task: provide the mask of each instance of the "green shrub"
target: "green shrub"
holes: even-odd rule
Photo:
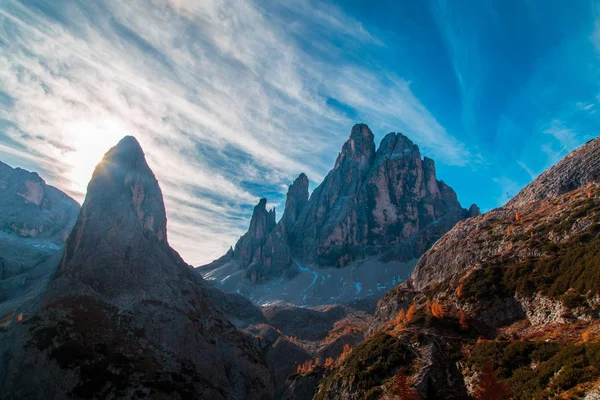
[[[487,361],[492,361],[498,378],[504,380],[509,386],[516,399],[548,398],[552,392],[569,390],[581,383],[594,381],[600,377],[600,343],[583,345],[579,344],[518,341],[512,342],[506,341],[483,342],[473,346],[466,363],[480,370]],[[531,368],[533,363],[537,364],[536,369]]]
[[[556,246],[556,251],[541,258],[509,264],[497,265],[492,265],[474,272],[465,280],[463,290],[465,298],[488,299],[492,296],[505,297],[510,297],[517,293],[530,295],[539,292],[552,298],[559,299],[568,307],[573,308],[585,304],[585,296],[589,293],[595,294],[600,292],[600,239],[597,233],[593,233],[593,240],[587,240],[587,233],[573,238],[569,244],[561,246]]]
[[[340,367],[324,377],[321,382],[321,389],[315,396],[315,400],[326,399],[330,388],[338,381],[352,382],[352,391],[362,399],[377,398],[380,393],[378,388],[388,379],[394,376],[401,366],[410,375],[411,367],[415,356],[405,344],[397,338],[384,333],[379,333],[355,347]]]

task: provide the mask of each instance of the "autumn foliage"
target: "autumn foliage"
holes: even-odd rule
[[[313,362],[313,360],[308,360],[302,364],[298,365],[296,371],[297,374],[305,374],[312,371],[315,365]]]
[[[284,338],[288,341],[297,345],[299,344],[299,340],[295,337],[285,335]]]
[[[414,318],[417,308],[416,302],[413,302],[409,308],[408,309],[406,315],[406,320],[411,323]]]
[[[592,337],[591,331],[587,330],[582,333],[582,339],[584,343],[586,343],[590,341]]]
[[[457,298],[461,299],[463,297],[464,291],[464,283],[461,282],[458,286],[456,292],[456,294]]]
[[[343,361],[351,354],[352,350],[351,346],[349,344],[345,344],[343,347],[343,350],[340,356],[340,360]]]
[[[327,336],[324,340],[324,344],[329,344],[333,342],[342,336],[362,333],[363,331],[362,327],[354,325],[350,323],[346,322],[342,324],[336,323],[333,330],[329,331]]]
[[[398,313],[396,319],[396,324],[404,323],[406,320],[406,311],[403,309],[401,309]]]
[[[459,325],[461,330],[465,331],[469,329],[467,317],[465,312],[464,311],[460,311],[459,316]]]
[[[444,307],[442,303],[438,301],[435,301],[431,303],[431,313],[435,318],[440,319],[444,318],[445,314],[445,312]]]
[[[420,398],[415,390],[410,387],[408,380],[403,370],[400,370],[393,379],[392,388],[392,392],[383,398],[386,400],[419,400]]]
[[[325,359],[324,366],[327,369],[333,369],[335,365],[335,361],[330,357],[329,357]]]
[[[475,400],[500,400],[507,399],[511,396],[507,386],[503,383],[497,381],[491,362],[484,365],[479,384],[475,394]]]

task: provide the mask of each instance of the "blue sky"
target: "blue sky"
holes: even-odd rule
[[[171,244],[193,265],[207,262],[223,253],[246,229],[251,210],[259,197],[267,197],[280,213],[287,185],[301,172],[308,174],[313,189],[330,169],[354,122],[368,123],[379,142],[388,131],[402,131],[421,147],[421,153],[435,159],[439,178],[452,185],[464,207],[476,202],[484,211],[497,206],[570,151],[596,135],[600,121],[600,4],[589,1],[387,1],[348,0],[337,3],[324,1],[182,0],[4,0],[0,5],[0,160],[38,172],[49,182],[82,201],[91,172],[103,153],[127,133],[138,137],[165,194]]]

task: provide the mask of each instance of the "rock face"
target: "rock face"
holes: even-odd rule
[[[266,281],[271,278],[283,275],[287,277],[291,277],[295,274],[296,270],[292,264],[292,255],[288,245],[290,232],[295,225],[298,218],[307,205],[309,196],[308,191],[309,181],[305,174],[301,174],[288,189],[284,212],[281,219],[274,229],[271,229],[266,240],[247,269],[246,275],[253,283]],[[272,213],[273,217],[272,224],[275,224],[275,212],[273,209]],[[263,198],[257,207],[262,204]],[[243,268],[246,264],[241,264]],[[242,242],[243,238],[238,243]]]
[[[64,243],[75,223],[80,207],[78,203],[60,190],[46,184],[38,174],[18,168],[12,168],[0,161],[0,316],[13,311],[36,297],[56,269]]]
[[[161,191],[138,143],[133,137],[126,137],[107,153],[95,171],[77,222],[68,240],[58,272],[50,284],[36,312],[23,316],[2,333],[2,350],[11,354],[0,372],[0,389],[7,398],[40,398],[92,397],[133,398],[137,397],[222,399],[229,398],[272,399],[273,386],[263,356],[246,335],[237,330],[231,321],[242,323],[242,318],[254,318],[261,313],[240,295],[227,295],[207,285],[167,243],[166,216]]]
[[[281,276],[291,277],[295,275],[299,264],[316,268],[339,267],[373,256],[383,256],[385,261],[409,262],[417,258],[458,221],[467,217],[479,215],[479,209],[474,205],[468,210],[461,207],[453,190],[443,182],[437,180],[434,162],[428,158],[422,159],[418,147],[401,133],[388,133],[376,150],[373,134],[366,124],[358,124],[352,128],[350,136],[338,156],[334,167],[308,199],[308,178],[302,173],[289,189],[284,215],[278,225],[271,230],[273,220],[265,208],[266,200],[262,199],[255,209],[249,230],[235,246],[233,258],[239,261],[239,267],[247,271],[247,277],[253,282],[262,282]]]
[[[468,217],[468,211],[461,207],[453,190],[436,178],[434,162],[428,158],[422,159],[418,147],[402,134],[391,133],[384,137],[376,152],[372,132],[363,124],[353,127],[349,140],[345,143],[333,169],[313,193],[306,211],[300,217],[292,232],[292,248],[295,255],[304,262],[325,266],[342,267],[355,260],[371,254],[381,254],[388,251],[402,249],[396,255],[406,261],[418,257],[442,234],[449,229],[459,220]]]
[[[492,227],[497,226],[496,222],[505,221],[504,230],[512,219],[528,214],[537,216],[533,220],[539,224],[543,222],[549,226],[560,226],[570,214],[570,208],[575,204],[568,204],[558,207],[551,213],[547,212],[547,207],[554,207],[554,199],[567,193],[592,185],[600,176],[600,138],[596,138],[570,153],[562,160],[542,174],[520,192],[503,207],[492,211],[485,216],[470,220],[469,223],[460,224],[453,229],[434,246],[431,251],[419,260],[412,275],[412,282],[416,289],[421,289],[435,282],[440,282],[465,269],[475,268],[491,258],[501,255],[506,258],[506,251],[514,252],[517,247],[511,243],[506,246],[492,246],[483,239],[493,232]],[[589,227],[581,222],[569,232],[564,233],[560,241],[566,240],[576,234],[583,232]],[[520,257],[540,255],[524,249]],[[513,235],[521,230],[523,226],[511,227]],[[569,201],[570,197],[565,197],[565,202]],[[438,268],[441,264],[445,268]],[[505,239],[510,242],[510,238]]]
[[[545,198],[554,197],[559,195],[584,186],[592,182],[596,182],[600,181],[600,138],[596,138],[588,142],[568,155],[555,165],[543,173],[531,183],[522,190],[512,199],[506,205],[514,207]]]
[[[276,223],[275,209],[269,211],[266,209],[267,199],[263,198],[255,207],[252,216],[248,232],[242,236],[235,246],[234,253],[235,260],[238,260],[243,267],[247,267],[257,260],[260,260],[262,253],[262,249],[269,235],[275,227]]]
[[[44,180],[36,173],[17,168],[14,169],[0,161],[0,223],[0,231],[22,238],[49,239],[64,242],[75,222],[80,207],[77,202],[59,190],[46,184]]]
[[[573,396],[594,398],[600,375],[600,364],[594,354],[600,350],[600,344],[591,338],[600,330],[600,184],[594,181],[600,170],[596,149],[598,138],[574,152],[528,186],[505,206],[460,222],[440,239],[420,258],[410,278],[388,293],[379,301],[369,337],[321,379],[315,399],[337,398],[344,399],[391,397],[400,394],[395,384],[403,375],[410,389],[421,398],[463,399],[481,397],[479,390],[494,380],[494,394],[500,398],[530,399]]]

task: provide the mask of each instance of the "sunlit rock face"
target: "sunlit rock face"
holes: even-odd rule
[[[235,327],[263,319],[261,312],[247,300],[236,294],[228,295],[207,284],[168,244],[164,203],[158,183],[148,166],[139,143],[133,137],[126,137],[107,153],[94,172],[82,210],[69,238],[58,270],[33,312],[29,312],[1,332],[0,351],[12,354],[0,371],[0,390],[10,398],[172,398],[175,392],[179,398],[222,399],[238,398],[272,399],[273,386],[263,355],[247,336]]]
[[[291,244],[294,255],[304,262],[325,266],[342,267],[358,259],[375,254],[382,254],[391,250],[395,252],[395,257],[406,261],[419,256],[440,236],[458,221],[468,216],[468,211],[461,207],[453,190],[436,178],[434,162],[427,158],[422,159],[418,147],[405,136],[399,133],[391,133],[385,136],[376,152],[372,133],[366,125],[360,124],[353,128],[349,139],[344,145],[334,168],[312,195],[306,212],[302,214],[293,230]]]
[[[403,280],[408,265],[422,254],[458,221],[465,218],[479,215],[479,208],[474,205],[468,210],[461,207],[452,188],[437,179],[433,160],[421,157],[418,146],[401,133],[391,133],[384,137],[377,149],[373,134],[366,124],[358,124],[353,127],[349,137],[338,156],[334,167],[308,199],[308,178],[302,173],[289,188],[284,214],[276,227],[270,223],[265,198],[255,208],[249,230],[236,245],[233,253],[199,270],[212,276],[225,275],[228,279],[232,277],[232,262],[236,262],[251,283],[264,283],[274,278],[292,278],[305,268],[338,268],[376,257],[380,258],[373,265],[391,261],[405,263],[397,269],[392,268],[387,280],[372,283],[374,290],[398,279],[401,272]],[[220,275],[216,270],[224,266],[229,273]],[[330,298],[338,299],[337,293],[331,293]],[[346,280],[350,282],[354,277],[348,276]]]
[[[600,181],[600,140],[597,138],[587,142],[587,143],[570,153],[558,163],[543,173],[531,183],[522,190],[512,199],[506,205],[516,207],[530,202],[546,198],[554,197],[585,186],[586,185]]]

